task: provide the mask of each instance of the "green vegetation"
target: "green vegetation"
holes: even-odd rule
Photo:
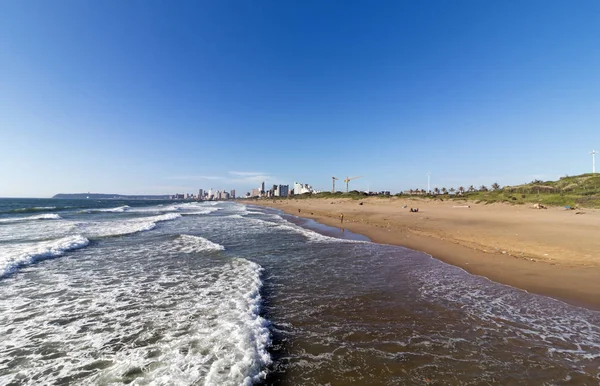
[[[589,174],[576,176],[565,176],[556,181],[545,181],[535,180],[530,183],[514,186],[501,187],[496,183],[492,184],[490,189],[485,186],[475,189],[472,185],[469,189],[457,188],[463,194],[423,196],[435,199],[467,199],[473,201],[486,203],[503,202],[515,204],[538,203],[549,206],[566,206],[577,207],[600,208],[600,174]]]

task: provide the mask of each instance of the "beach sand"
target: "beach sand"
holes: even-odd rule
[[[425,252],[447,263],[460,267],[473,274],[484,276],[494,281],[536,293],[553,297],[575,305],[600,310],[600,210],[566,210],[562,208],[533,209],[529,206],[518,206],[506,204],[476,204],[472,202],[449,200],[427,200],[415,198],[385,198],[371,197],[360,200],[344,199],[321,199],[251,200],[244,203],[278,208],[289,214],[313,219],[324,224],[346,229],[366,236],[378,243],[398,245]],[[419,208],[418,213],[411,213],[409,208]],[[344,216],[343,224],[339,224],[341,212]]]

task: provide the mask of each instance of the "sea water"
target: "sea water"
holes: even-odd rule
[[[489,281],[420,253],[400,247],[373,244],[363,237],[346,232],[331,236],[334,230],[271,210],[229,202],[198,203],[74,200],[1,200],[0,205],[0,384],[189,385],[238,385],[261,384],[299,385],[484,384],[598,384],[600,380],[600,314]]]

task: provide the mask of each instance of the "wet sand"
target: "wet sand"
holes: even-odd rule
[[[249,201],[245,203],[276,208],[289,214],[312,219],[324,224],[349,230],[366,236],[377,243],[397,245],[425,252],[447,263],[460,267],[473,274],[484,276],[494,281],[561,300],[574,305],[600,310],[600,210],[575,211],[558,208],[539,210],[526,206],[516,206],[505,204],[477,204],[470,202],[391,198],[385,199],[373,197],[361,200],[341,199],[267,200]],[[409,208],[420,208],[418,213],[411,213]],[[340,213],[344,213],[344,222],[340,223]]]

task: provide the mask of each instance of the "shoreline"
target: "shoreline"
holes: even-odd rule
[[[482,276],[496,282],[537,294],[551,297],[575,306],[600,311],[600,264],[591,264],[587,261],[572,261],[553,258],[543,259],[544,255],[527,254],[517,254],[513,251],[507,252],[501,243],[492,251],[478,249],[474,244],[452,238],[452,231],[459,232],[465,228],[451,229],[440,237],[439,230],[447,230],[443,221],[432,221],[433,226],[425,227],[414,227],[402,219],[394,219],[391,211],[393,203],[387,203],[380,199],[362,201],[370,206],[355,208],[361,203],[355,202],[331,202],[327,199],[301,200],[242,201],[247,204],[278,209],[289,215],[314,220],[325,225],[340,229],[346,229],[354,233],[366,236],[376,243],[400,246],[426,253],[439,260],[463,269],[471,274]],[[425,206],[429,220],[433,212],[430,207],[417,200],[420,207]],[[339,213],[344,210],[344,223],[340,226]],[[372,203],[384,208],[372,208]],[[383,212],[388,218],[380,218]],[[481,224],[475,223],[474,227],[481,227]],[[409,210],[400,205],[404,212]],[[485,242],[498,242],[493,239]]]

